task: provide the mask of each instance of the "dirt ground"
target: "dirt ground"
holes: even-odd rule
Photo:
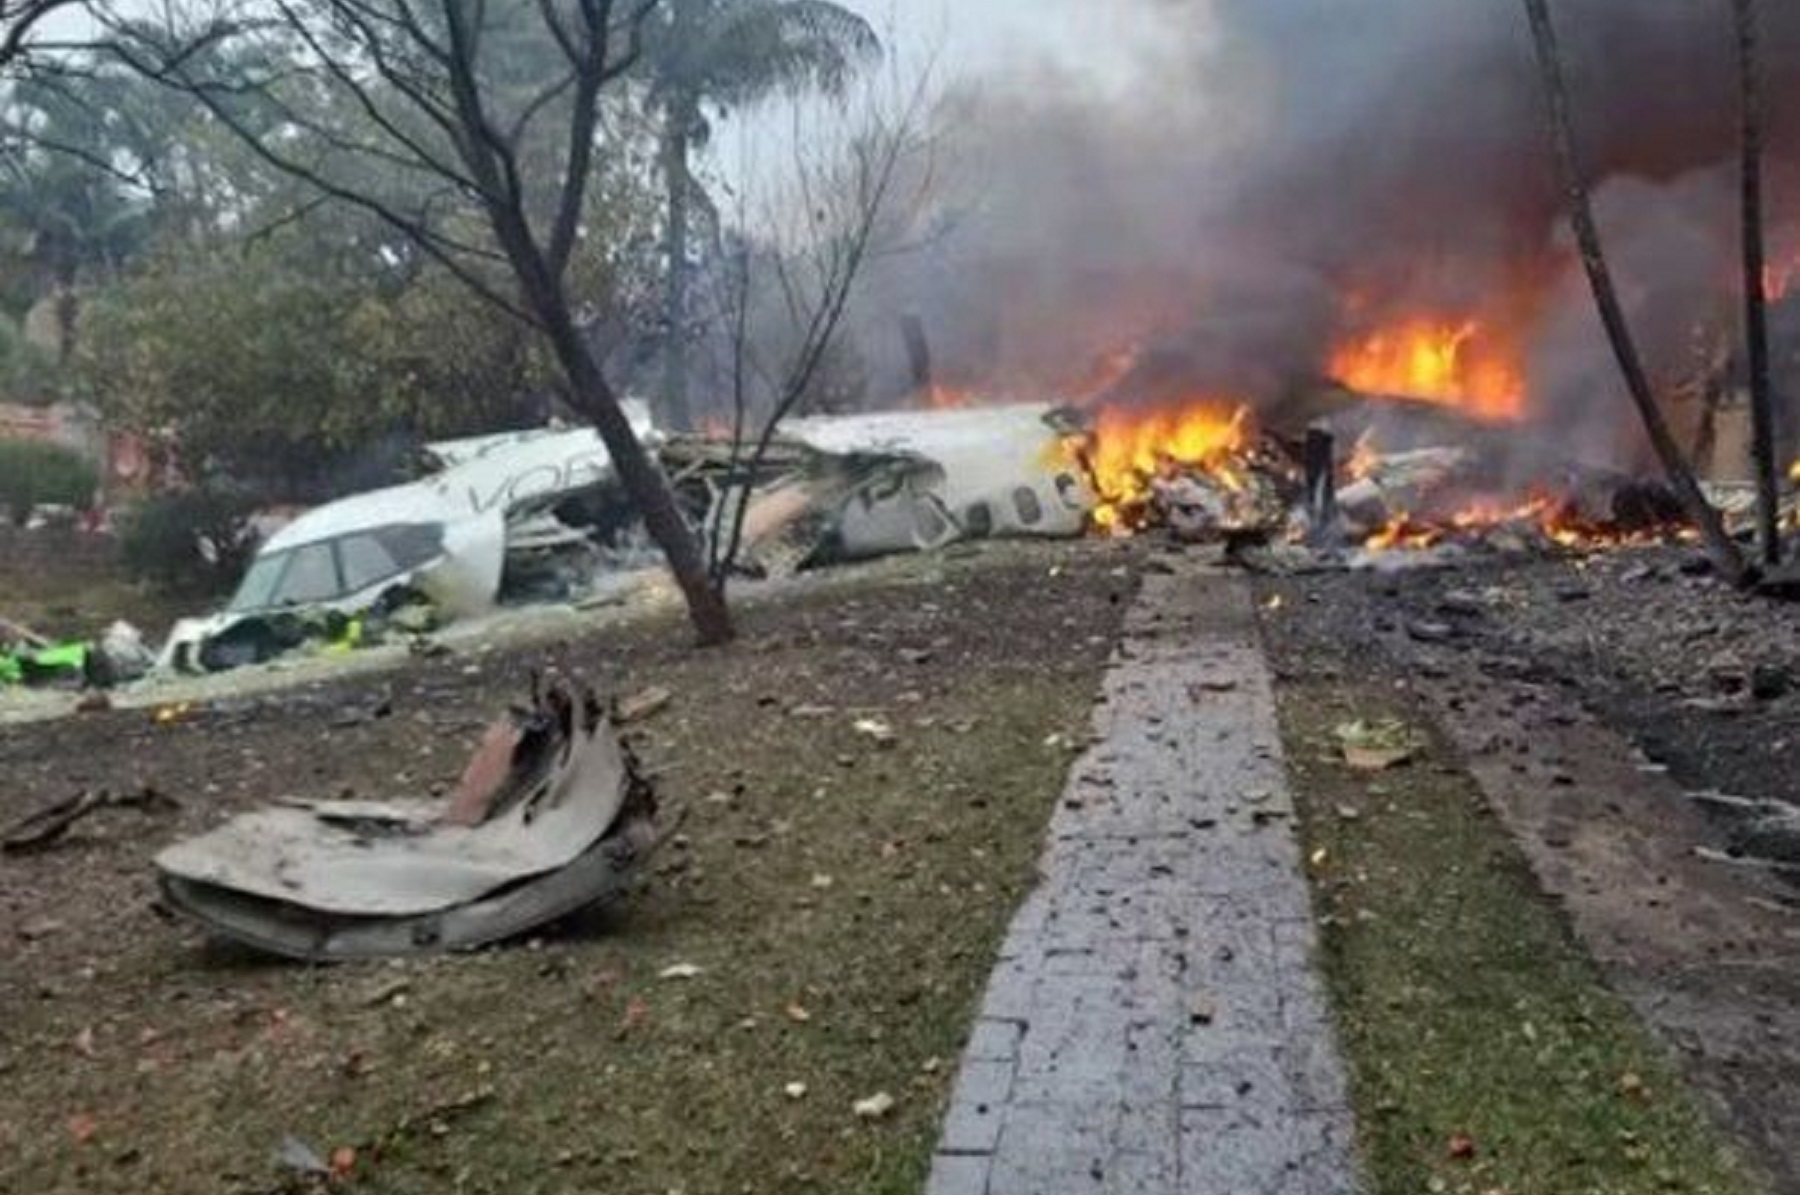
[[[1777,870],[1728,859],[1738,823],[1691,794],[1719,789],[1738,797],[1800,798],[1800,607],[1740,597],[1697,575],[1686,553],[1657,549],[1572,561],[1499,561],[1436,572],[1312,576],[1265,582],[1265,625],[1281,678],[1290,684],[1355,682],[1442,732],[1610,982],[1658,1034],[1780,1192],[1800,1191],[1800,1166],[1791,1150],[1800,1128],[1800,890]]]
[[[0,1191],[265,1192],[284,1188],[275,1155],[288,1135],[348,1170],[345,1186],[368,1191],[914,1191],[923,1180],[943,1094],[1005,922],[1030,881],[1042,831],[1076,743],[1085,738],[1098,675],[1135,584],[1130,553],[1087,544],[949,554],[745,614],[743,642],[725,652],[695,653],[670,618],[527,652],[416,661],[398,672],[208,707],[166,724],[133,710],[0,729],[0,821],[86,789],[155,790],[181,802],[178,812],[102,811],[52,851],[0,858]],[[160,847],[236,811],[288,795],[388,796],[443,791],[493,713],[524,692],[529,670],[550,663],[585,675],[613,694],[666,685],[676,698],[638,737],[665,801],[687,819],[640,894],[518,947],[400,966],[295,967],[212,945],[159,911],[149,860]],[[858,1120],[851,1104],[880,1091],[895,1097],[895,1111],[877,1122]],[[859,717],[885,718],[897,739],[888,747],[853,729]],[[678,962],[700,968],[692,979],[659,978]]]

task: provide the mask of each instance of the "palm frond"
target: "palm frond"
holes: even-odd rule
[[[832,95],[841,93],[857,70],[881,54],[881,42],[873,27],[860,15],[830,0],[719,0],[680,50],[679,75],[667,82],[709,103],[728,106],[744,104],[787,89],[816,89]]]

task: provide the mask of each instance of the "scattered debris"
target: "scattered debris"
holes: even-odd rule
[[[806,1084],[801,1082],[790,1082],[784,1086],[784,1094],[788,1099],[797,1101],[803,1099],[808,1093],[808,1088]]]
[[[615,702],[614,720],[617,725],[626,726],[647,720],[659,713],[670,704],[675,694],[666,687],[655,686]]]
[[[449,802],[299,801],[239,817],[207,835],[177,844],[156,858],[168,905],[211,931],[269,952],[312,961],[386,957],[468,948],[514,937],[590,904],[618,896],[661,838],[653,792],[591,690],[555,683],[491,728],[455,798]],[[493,783],[499,760],[507,764],[498,784]]]
[[[658,978],[665,981],[684,981],[696,978],[703,973],[703,968],[687,962],[668,966],[659,973]]]
[[[1335,730],[1345,762],[1352,770],[1368,772],[1383,772],[1405,765],[1413,760],[1420,749],[1420,743],[1414,731],[1399,720],[1389,719],[1373,723],[1358,721],[1339,725]]]
[[[102,809],[130,808],[145,812],[166,812],[180,809],[179,802],[151,787],[147,786],[130,793],[114,794],[104,789],[84,792],[31,814],[0,832],[0,852],[23,853],[48,847],[62,838],[76,823]]]
[[[1202,994],[1192,998],[1189,1005],[1189,1021],[1196,1025],[1212,1025],[1218,1016],[1218,1004],[1212,997]]]
[[[872,740],[880,747],[891,747],[897,742],[897,736],[891,725],[881,718],[868,717],[857,720],[852,727],[857,733]]]
[[[854,1116],[864,1120],[878,1120],[887,1116],[896,1106],[896,1100],[884,1090],[862,1100],[857,1100],[853,1106]]]
[[[305,1142],[292,1134],[284,1135],[275,1153],[274,1162],[279,1169],[306,1177],[328,1177],[331,1173],[331,1166],[318,1152]]]

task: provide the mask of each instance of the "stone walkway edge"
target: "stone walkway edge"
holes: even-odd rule
[[[1106,679],[1095,744],[1075,766],[1051,824],[1038,886],[1011,924],[961,1065],[932,1167],[928,1195],[1353,1195],[1358,1189],[1344,1073],[1313,959],[1316,937],[1281,751],[1271,681],[1256,633],[1251,594],[1242,579],[1199,568],[1147,578]]]

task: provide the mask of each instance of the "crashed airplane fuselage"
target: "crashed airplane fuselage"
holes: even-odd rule
[[[432,445],[426,451],[439,471],[421,480],[349,497],[311,510],[271,536],[260,549],[227,607],[220,614],[178,622],[165,645],[158,665],[188,671],[220,669],[257,661],[277,649],[264,632],[272,621],[301,617],[353,616],[391,601],[424,601],[451,617],[475,615],[498,602],[510,555],[587,545],[587,533],[558,521],[552,510],[567,499],[608,486],[614,478],[611,459],[595,430],[585,429],[528,431]],[[642,408],[631,412],[640,438],[655,437]]]
[[[782,461],[746,492],[731,443],[689,436],[665,444],[639,403],[630,410],[639,438],[661,450],[672,475],[712,477],[690,510],[707,535],[723,534],[732,503],[747,502],[742,557],[768,571],[934,549],[962,540],[998,537],[1074,538],[1086,530],[1096,499],[1066,444],[1075,430],[1066,412],[1048,404],[808,418],[784,422],[774,439]],[[422,601],[449,618],[480,614],[496,605],[509,569],[525,558],[593,546],[591,532],[560,521],[554,511],[570,498],[617,488],[611,459],[594,430],[517,432],[429,446],[437,472],[419,481],[349,497],[312,510],[274,534],[259,552],[224,612],[176,625],[158,664],[186,671],[215,670],[261,661],[294,645],[293,622],[387,613],[397,604]]]

